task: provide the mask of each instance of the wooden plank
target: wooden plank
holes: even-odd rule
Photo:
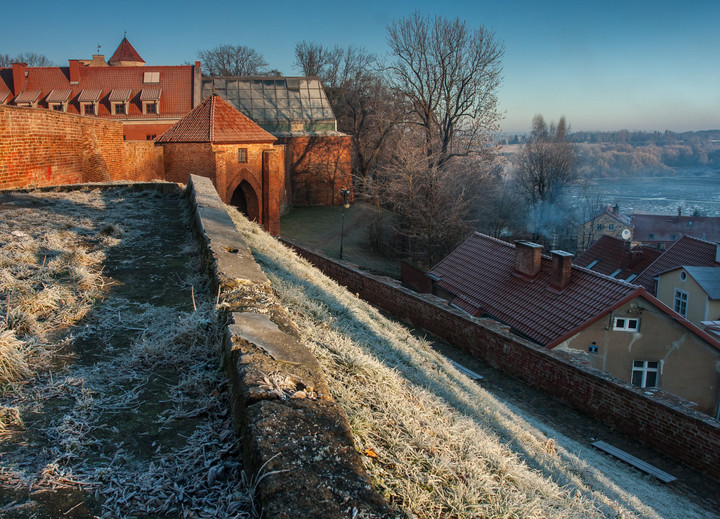
[[[484,377],[467,368],[458,363],[451,359],[448,359],[451,364],[459,371],[467,376],[473,380],[480,380]]]
[[[603,441],[597,441],[591,444],[597,448],[620,459],[653,476],[667,483],[674,481],[676,478],[652,465],[626,452]]]

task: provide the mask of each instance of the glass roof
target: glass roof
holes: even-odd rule
[[[319,80],[314,78],[255,78],[229,77],[208,77],[202,79],[202,97],[206,98],[215,92],[266,130],[272,132],[301,131],[319,131],[336,130],[336,120],[321,84]]]

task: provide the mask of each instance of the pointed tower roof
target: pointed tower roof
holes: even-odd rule
[[[144,65],[145,62],[126,38],[124,37],[115,52],[109,60],[108,63],[111,65]]]
[[[188,114],[171,128],[162,134],[156,141],[157,143],[184,142],[209,142],[221,144],[244,143],[272,143],[277,140],[275,136],[263,129],[215,93],[205,99]]]

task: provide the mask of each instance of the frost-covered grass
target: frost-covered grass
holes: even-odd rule
[[[311,348],[323,367],[335,400],[346,410],[357,445],[374,484],[402,516],[422,518],[480,518],[513,517],[519,518],[668,517],[714,517],[686,499],[674,495],[653,479],[561,435],[502,402],[457,371],[425,341],[414,336],[408,329],[385,316],[328,278],[229,207],[235,223],[268,277],[283,306],[289,309],[301,333],[303,342]]]
[[[172,246],[165,251],[149,220],[163,215],[159,205],[178,211],[185,202],[153,191],[139,192],[117,188],[109,191],[91,190],[66,193],[20,193],[0,195],[0,458],[0,516],[25,517],[54,516],[51,506],[72,499],[57,515],[98,514],[104,517],[250,517],[258,515],[252,504],[251,483],[242,471],[238,442],[229,412],[226,381],[221,369],[220,332],[214,298],[208,294],[206,274],[200,271],[199,250],[186,225],[173,231]],[[143,285],[128,288],[113,272],[141,280]],[[155,286],[164,291],[156,298]]]

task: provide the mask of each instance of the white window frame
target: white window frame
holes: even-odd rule
[[[634,360],[632,365],[631,384],[641,388],[657,388],[658,386],[660,371],[660,361],[650,361]],[[648,374],[652,373],[655,373],[655,385],[647,385]],[[641,374],[640,385],[634,384],[635,374],[637,373]]]
[[[111,115],[123,115],[127,116],[129,113],[129,102],[127,101],[115,101],[111,102]],[[122,105],[124,108],[124,113],[118,113],[117,107]]]
[[[638,332],[640,325],[640,319],[633,317],[614,317],[613,322],[613,330],[633,332]]]
[[[674,304],[673,308],[676,312],[684,317],[687,317],[687,310],[689,298],[689,293],[676,288],[674,291]]]
[[[80,111],[81,115],[85,115],[88,116],[92,115],[97,116],[98,114],[98,103],[90,101],[84,101],[80,103]],[[90,108],[91,113],[87,113],[87,108]]]

